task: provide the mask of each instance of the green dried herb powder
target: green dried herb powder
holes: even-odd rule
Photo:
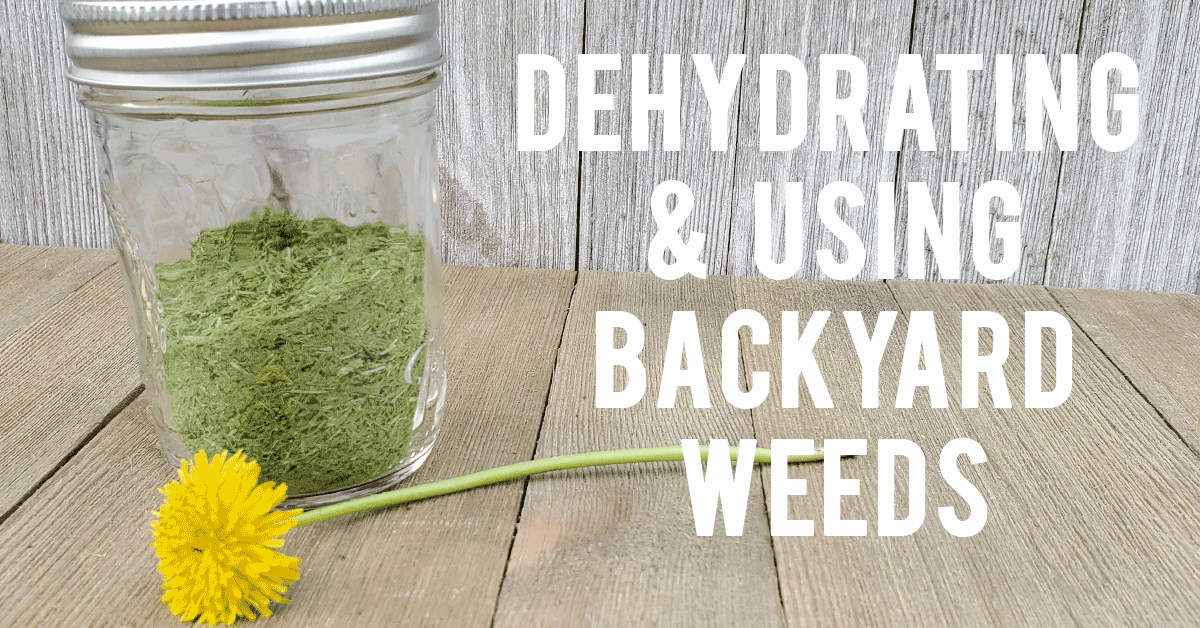
[[[410,442],[418,385],[405,382],[405,367],[426,337],[423,295],[423,238],[380,223],[348,228],[330,217],[306,221],[287,214],[266,212],[223,228],[203,231],[191,247],[192,259],[155,266],[165,330],[164,371],[175,427],[186,448],[211,452],[243,450],[261,465],[264,479],[287,483],[293,495],[353,485],[380,476],[400,462]],[[414,382],[423,363],[413,365]]]

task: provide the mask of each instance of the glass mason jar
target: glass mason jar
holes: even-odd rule
[[[417,469],[429,455],[441,421],[446,382],[441,320],[440,235],[434,104],[441,60],[435,0],[246,0],[202,2],[70,0],[61,4],[72,79],[89,114],[99,157],[101,190],[123,271],[145,387],[163,450],[172,466],[196,452],[243,451],[262,467],[262,479],[288,484],[288,506],[308,508],[390,488]]]

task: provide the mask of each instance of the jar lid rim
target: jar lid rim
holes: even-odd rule
[[[437,67],[443,60],[438,34],[438,0],[66,0],[59,5],[65,28],[65,50],[70,63],[66,76],[76,83],[109,87],[143,89],[202,89],[312,84],[403,74]]]
[[[207,1],[185,0],[62,0],[59,4],[60,16],[69,23],[92,22],[208,21],[281,18],[313,18],[356,15],[408,10],[436,4],[438,0],[211,0]]]

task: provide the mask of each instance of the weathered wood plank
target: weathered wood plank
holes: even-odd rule
[[[524,486],[519,481],[405,507],[302,528],[291,534],[290,549],[307,561],[301,578],[292,589],[294,603],[277,615],[280,625],[309,626],[348,616],[363,624],[489,626],[517,521]],[[573,271],[449,268],[446,279],[447,360],[450,371],[445,419],[434,452],[410,482],[434,481],[532,458],[572,291]]]
[[[1059,621],[1022,621],[1020,616],[1047,617],[1065,610],[1078,625],[1180,625],[1191,623],[1200,611],[1200,602],[1193,593],[1200,583],[1193,566],[1200,557],[1200,502],[1190,497],[1200,493],[1200,459],[1166,425],[1126,378],[1075,326],[1073,395],[1062,405],[1051,409],[1023,409],[1023,312],[1038,310],[1061,311],[1044,288],[890,282],[902,311],[931,310],[939,322],[938,339],[948,381],[950,408],[961,407],[958,385],[961,311],[997,311],[1009,321],[1013,348],[1004,369],[1014,409],[983,408],[947,413],[952,422],[920,421],[946,436],[968,436],[980,442],[990,460],[965,473],[976,478],[989,504],[989,523],[980,535],[961,541],[946,538],[947,551],[960,552],[967,569],[953,573],[959,589],[980,591],[996,625],[1063,624]],[[1025,584],[1003,576],[1016,562],[1027,562],[1038,577]],[[994,593],[1002,589],[1015,593],[1032,586],[1045,587],[1050,597]],[[1042,363],[1053,364],[1052,342],[1043,347]],[[990,398],[981,395],[981,406],[990,406]]]
[[[116,257],[112,250],[31,247],[0,245],[0,332],[1,340],[37,317],[105,269],[116,264]]]
[[[1200,47],[1195,45],[1195,33],[1200,32],[1200,7],[1191,2],[1171,1],[1089,3],[1083,26],[1079,61],[1081,70],[1087,70],[1100,55],[1116,51],[1130,56],[1139,66],[1139,138],[1128,150],[1112,153],[1099,148],[1090,138],[1090,91],[1081,88],[1080,151],[1064,156],[1045,280],[1046,285],[1091,288],[1159,290],[1200,294],[1200,215],[1194,208],[1200,200],[1200,189],[1195,184],[1195,173],[1200,167],[1200,153],[1194,149],[1200,140],[1200,81],[1196,81],[1194,69],[1200,61]],[[1114,72],[1109,85],[1113,93],[1132,90],[1118,90]],[[1115,118],[1110,124],[1111,133],[1120,130]]]
[[[3,276],[8,276],[19,265],[34,257],[45,250],[45,248],[14,245],[0,244],[0,272],[3,272]]]
[[[5,243],[84,247],[110,247],[109,227],[95,182],[97,169],[84,111],[75,101],[72,89],[65,77],[66,58],[63,48],[63,31],[55,4],[36,0],[10,0],[0,5],[0,39],[5,43],[0,48],[0,139],[3,143],[0,164],[0,237]]]
[[[445,260],[452,263],[566,269],[575,269],[579,160],[569,136],[558,148],[545,152],[517,152],[516,121],[517,55],[527,53],[550,54],[565,65],[569,85],[573,85],[574,61],[582,46],[583,1],[573,0],[549,3],[535,2],[492,3],[485,7],[469,0],[443,0],[441,37],[447,58],[439,104],[439,141],[443,206]],[[569,89],[565,111],[574,118],[574,91]],[[544,86],[538,104],[545,110]]]
[[[180,623],[161,602],[161,581],[151,544],[150,513],[162,503],[156,489],[173,477],[150,427],[152,420],[145,395],[132,403],[3,523],[0,547],[6,558],[0,565],[0,579],[9,602],[0,607],[0,622],[11,625],[71,626],[76,625],[176,626]]]
[[[865,206],[839,212],[845,222],[863,236],[865,242],[873,242],[878,230],[875,212],[876,183],[896,180],[896,153],[882,151],[885,119],[897,55],[909,51],[913,3],[905,1],[828,3],[812,1],[760,0],[750,3],[746,37],[747,85],[756,87],[743,92],[738,125],[736,178],[729,249],[728,273],[738,275],[759,275],[754,260],[754,183],[770,182],[776,195],[772,217],[774,260],[783,258],[783,185],[790,180],[804,183],[805,224],[802,249],[804,262],[796,276],[806,278],[824,277],[817,264],[815,251],[830,248],[839,260],[845,257],[844,247],[821,224],[815,213],[817,194],[828,182],[850,181],[864,193]],[[804,64],[809,78],[807,137],[795,151],[760,152],[758,76],[758,54],[795,54]],[[851,150],[845,124],[839,122],[837,151],[819,151],[818,100],[819,57],[824,54],[854,54],[866,64],[869,75],[863,118],[871,149],[865,152]],[[777,109],[780,119],[780,132],[791,128],[788,83],[781,81]],[[868,245],[863,278],[876,278],[877,247]],[[848,81],[843,74],[841,95],[848,93]]]
[[[118,267],[111,265],[32,322],[0,340],[0,513],[7,512],[49,473],[59,465],[139,383],[136,344],[128,323],[126,301]]]
[[[696,537],[684,470],[679,462],[621,468],[585,469],[530,479],[495,618],[495,626],[608,626],[633,624],[667,626],[780,625],[782,613],[759,481],[753,483],[742,537],[725,537],[719,516],[714,537]],[[728,278],[664,282],[642,273],[605,274],[582,271],[568,320],[537,450],[537,458],[603,449],[676,444],[683,438],[727,438],[732,442],[753,436],[749,413],[714,399],[712,409],[691,409],[690,393],[681,391],[675,410],[655,408],[671,310],[695,310],[701,334],[711,333],[734,308]],[[647,368],[647,392],[641,402],[629,409],[596,409],[594,400],[595,348],[595,311],[622,310],[637,315],[645,325],[646,346],[640,354]],[[719,395],[720,354],[708,351],[703,363],[713,395]]]
[[[746,1],[730,0],[694,4],[682,2],[644,2],[625,0],[613,3],[590,3],[587,7],[584,53],[621,55],[621,70],[598,72],[597,93],[614,94],[615,111],[597,113],[596,134],[615,134],[621,137],[621,152],[586,152],[581,155],[580,212],[578,269],[619,271],[648,270],[649,240],[657,230],[651,215],[650,197],[661,181],[678,180],[690,186],[696,206],[679,231],[686,237],[693,230],[706,234],[702,256],[711,274],[726,274],[730,227],[735,127],[737,111],[736,96],[728,111],[730,150],[716,153],[710,149],[710,111],[690,55],[710,54],[719,74],[730,54],[742,54]],[[648,54],[650,93],[662,93],[662,54],[680,54],[681,115],[679,151],[664,151],[664,113],[654,112],[650,116],[647,151],[632,150],[632,54]],[[570,131],[585,123],[569,112],[575,123],[567,125]]]
[[[1047,118],[1034,122],[1042,127],[1045,150],[1025,151],[1025,54],[1045,54],[1055,86],[1061,84],[1059,56],[1077,52],[1083,0],[1014,3],[961,0],[925,0],[917,3],[912,52],[922,55],[933,117],[936,151],[920,151],[913,131],[906,131],[897,182],[897,216],[904,216],[909,206],[907,188],[908,182],[925,182],[934,198],[934,209],[944,223],[941,200],[943,182],[960,182],[961,221],[960,256],[961,282],[989,282],[972,264],[972,197],[979,186],[994,179],[1012,184],[1020,195],[1021,248],[1018,269],[1005,283],[1042,284],[1062,155]],[[962,152],[951,151],[951,73],[935,69],[938,54],[980,54],[983,59],[982,71],[972,72],[967,121],[968,149]],[[997,151],[995,117],[996,54],[1012,55],[1013,92],[1012,97],[1013,123],[1012,152]],[[895,228],[896,277],[908,277],[908,221],[900,217]],[[936,265],[932,251],[926,248],[923,279],[942,279],[947,273]],[[1003,247],[991,229],[991,261],[999,261]],[[993,221],[1018,220],[1000,215],[997,204],[992,207]]]
[[[803,465],[791,475],[807,479],[808,495],[789,498],[789,519],[813,519],[816,537],[773,537],[788,625],[907,626],[1074,625],[1057,587],[1045,584],[1058,578],[1031,540],[1043,515],[1023,505],[1023,490],[1047,479],[1038,471],[1009,462],[1008,442],[997,442],[998,420],[991,411],[957,410],[955,397],[949,409],[929,409],[928,397],[918,392],[913,409],[895,409],[896,387],[906,326],[904,313],[898,317],[880,369],[879,408],[862,409],[861,371],[842,311],[860,311],[871,333],[880,312],[901,310],[884,282],[781,281],[745,278],[735,282],[736,305],[763,313],[771,327],[770,346],[743,344],[745,371],[769,371],[772,385],[767,400],[753,411],[756,437],[767,447],[773,438],[814,438],[818,447],[825,438],[865,438],[869,444],[867,455],[843,460],[842,477],[860,479],[860,496],[841,499],[842,519],[867,520],[867,537],[823,537],[823,468]],[[922,528],[908,537],[877,537],[878,463],[876,443],[881,438],[909,439],[922,447],[926,458],[926,516]],[[799,409],[781,408],[781,311],[798,310],[801,329],[813,310],[832,312],[813,353],[835,407],[817,409],[804,383],[800,384]],[[989,463],[974,467],[963,462],[963,473],[988,500],[990,515],[986,528],[974,538],[951,537],[939,524],[936,507],[954,505],[965,518],[963,502],[941,479],[937,461],[942,445],[959,436],[977,439],[989,455]],[[897,516],[907,516],[907,463],[900,463]],[[764,484],[770,488],[770,473],[763,469]],[[944,353],[957,345],[943,342]]]
[[[4,523],[0,581],[18,603],[0,607],[0,623],[16,625],[179,625],[159,601],[161,583],[150,544],[149,512],[161,502],[156,488],[172,476],[152,435],[147,403],[141,398],[121,414]],[[523,484],[517,482],[294,530],[288,534],[286,552],[302,557],[301,578],[288,592],[293,604],[279,608],[270,625],[380,624],[489,626],[517,518]],[[447,348],[450,380],[445,422],[432,456],[412,481],[429,481],[531,458],[573,283],[572,272],[451,268],[446,271]]]
[[[1200,322],[1200,297],[1180,294],[1080,290],[1053,288],[1049,291],[1091,339],[1163,416],[1165,421],[1196,451],[1200,451]]]

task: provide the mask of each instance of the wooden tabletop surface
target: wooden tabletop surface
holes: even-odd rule
[[[412,481],[423,482],[537,457],[605,448],[676,444],[683,438],[865,438],[873,447],[867,455],[843,460],[842,476],[861,479],[862,495],[842,499],[842,518],[868,520],[867,537],[826,537],[821,534],[821,464],[792,467],[809,481],[809,496],[790,498],[790,518],[816,520],[816,537],[771,537],[768,530],[770,472],[764,466],[753,481],[743,537],[725,537],[719,516],[715,537],[696,537],[683,465],[672,463],[559,472],[290,531],[285,551],[304,560],[286,605],[262,625],[299,626],[757,626],[761,625],[1040,626],[1185,626],[1200,620],[1200,296],[901,282],[850,283],[713,277],[705,281],[662,281],[649,274],[450,267],[446,273],[446,316],[450,384],[445,421],[432,456]],[[0,626],[171,626],[150,544],[150,513],[161,501],[156,489],[174,475],[158,449],[138,382],[136,351],[113,251],[0,246]],[[861,409],[859,364],[841,316],[833,316],[814,352],[836,407],[816,410],[805,393],[799,409],[784,410],[776,391],[756,410],[736,410],[719,395],[720,351],[703,354],[714,394],[712,409],[657,410],[652,395],[627,411],[594,408],[595,311],[628,310],[647,324],[648,391],[656,391],[671,311],[694,310],[707,348],[729,312],[752,307],[772,320],[783,310],[863,311],[869,325],[878,311],[899,310],[898,331],[911,310],[932,310],[939,321],[957,322],[963,310],[999,311],[1013,326],[1013,353],[1003,371],[1014,392],[1014,409],[960,409],[958,324],[938,324],[950,409],[933,409],[919,391],[913,410],[893,408],[901,354],[891,344],[881,365],[880,409]],[[1074,393],[1057,409],[1023,410],[1020,322],[1026,310],[1063,311],[1074,324]],[[927,520],[914,535],[887,538],[875,536],[877,460],[873,445],[879,438],[905,438],[921,445],[927,457]],[[940,447],[957,437],[973,438],[987,451],[987,463],[959,466],[988,502],[988,524],[974,537],[954,538],[939,525],[936,507],[964,504],[937,474]],[[744,346],[744,370],[778,372],[778,343]]]

